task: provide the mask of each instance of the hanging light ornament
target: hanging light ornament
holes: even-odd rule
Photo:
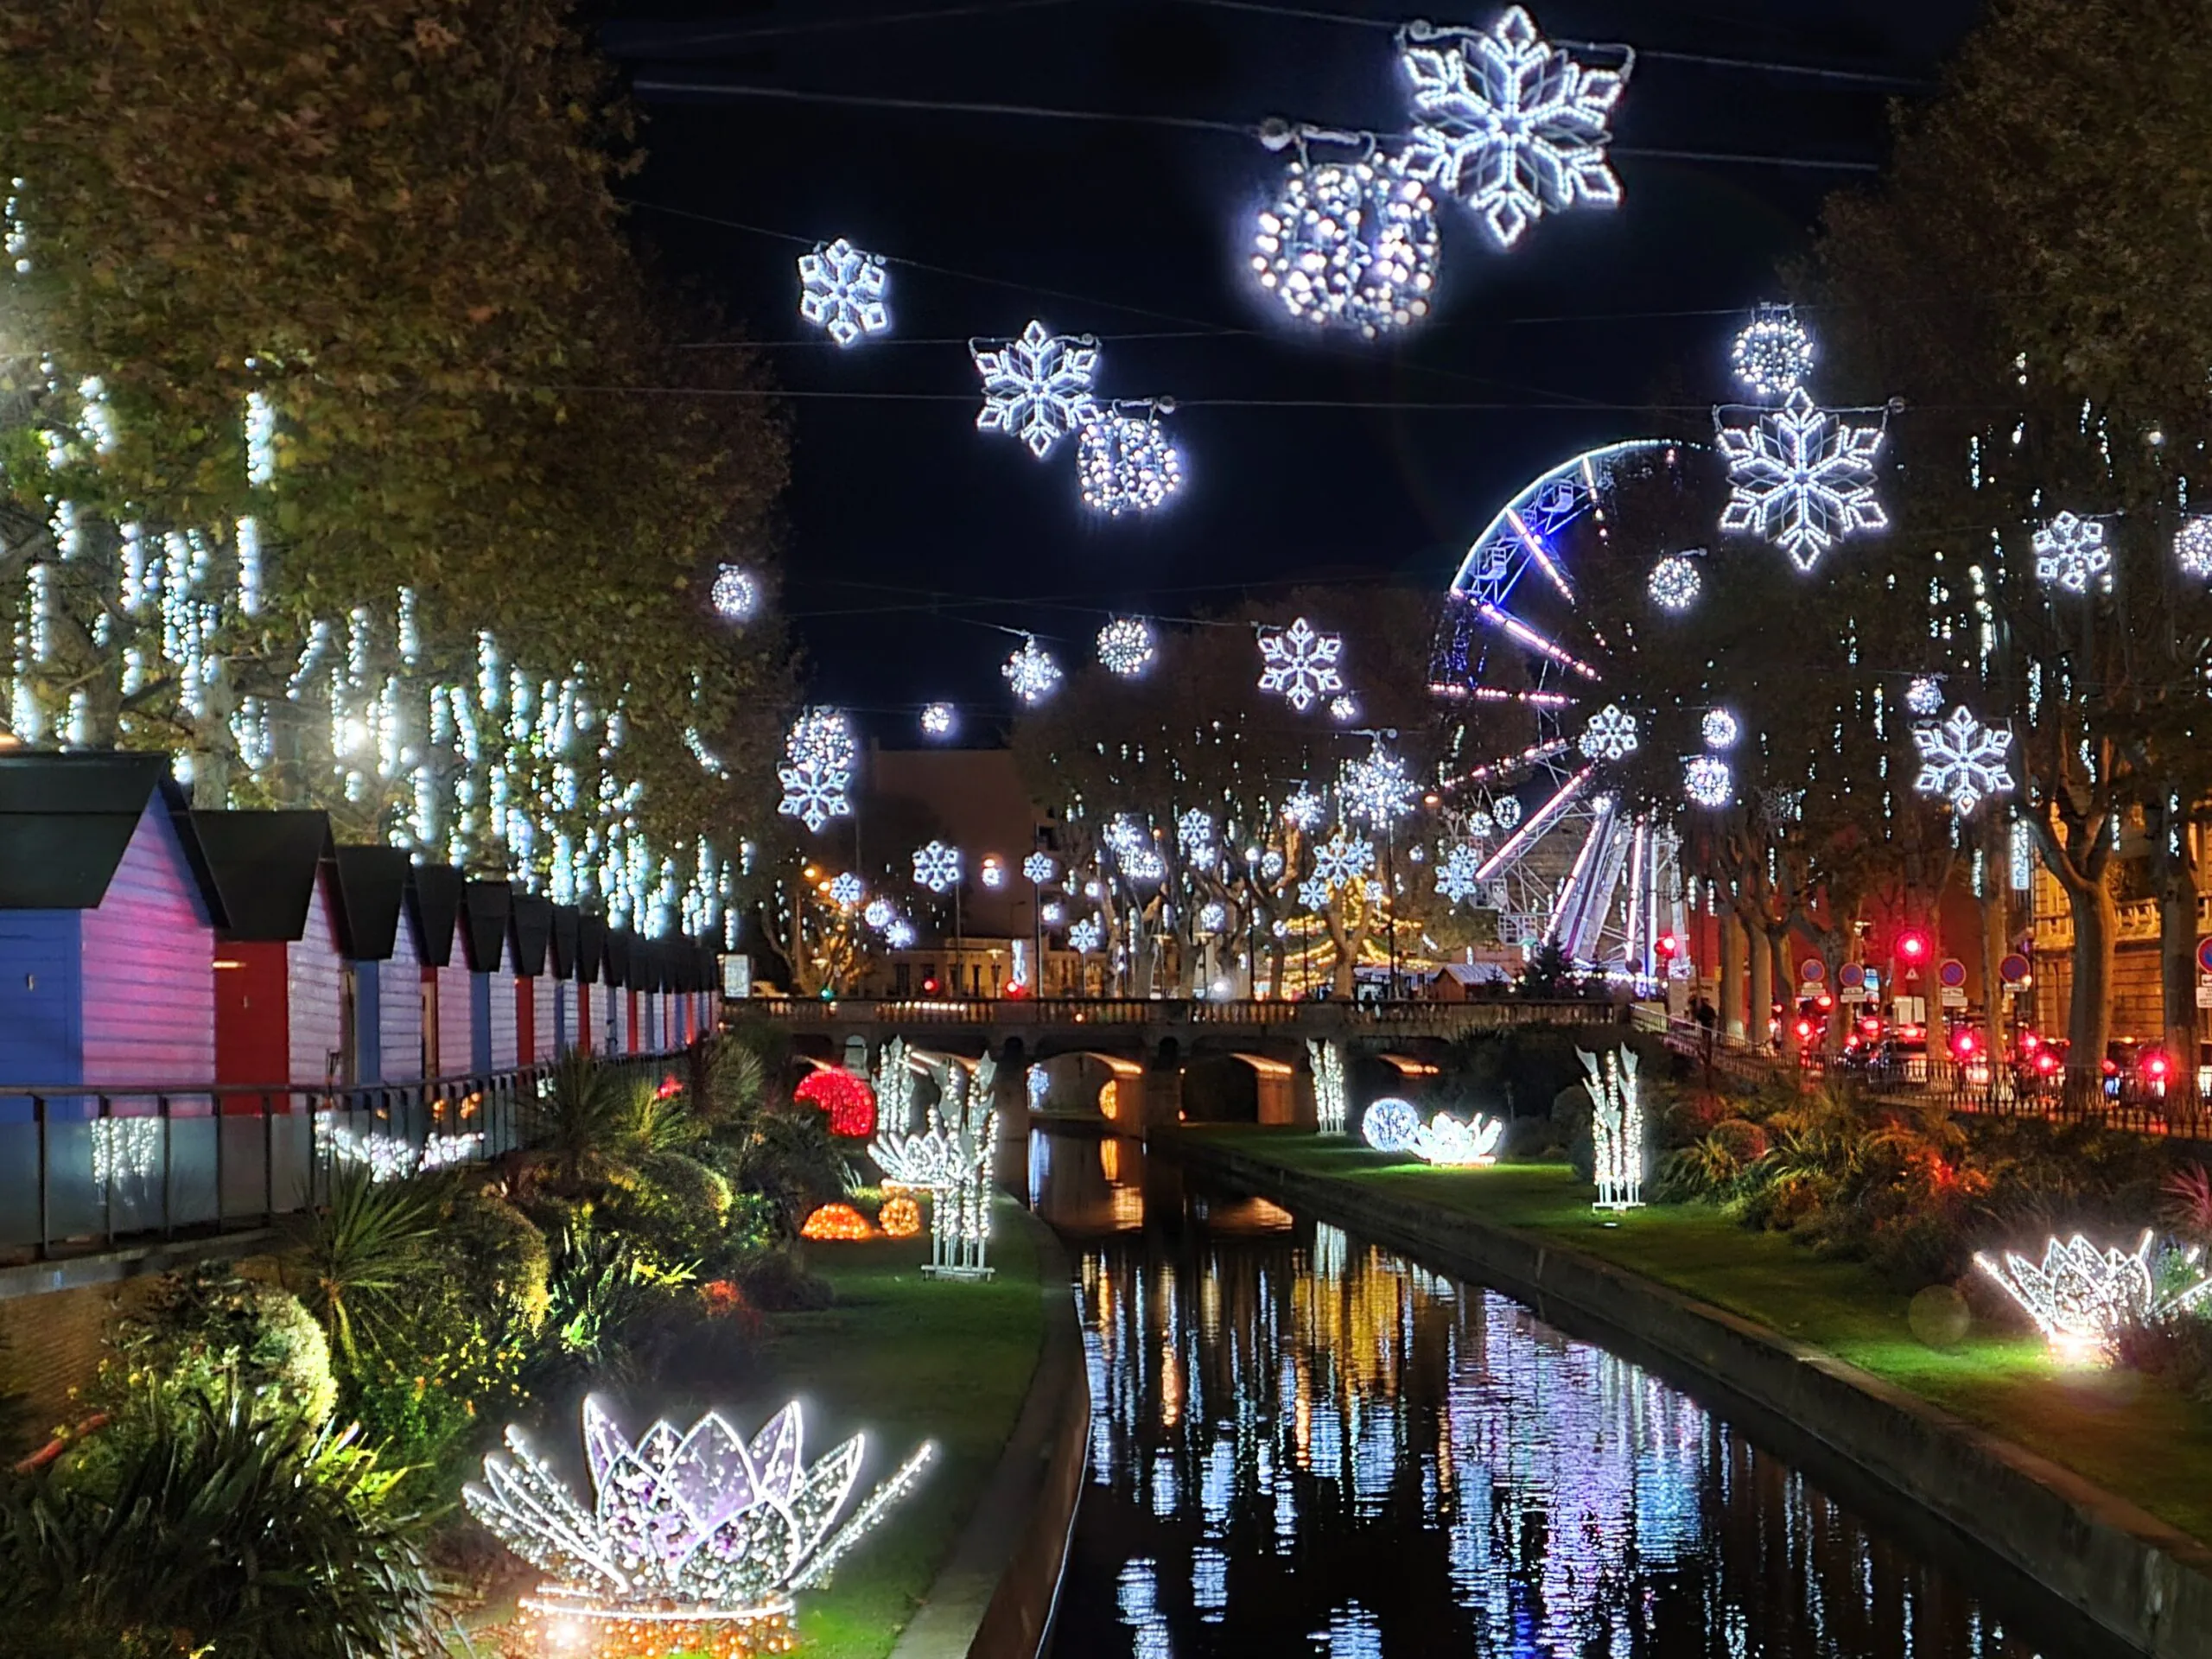
[[[710,602],[716,613],[730,620],[749,620],[758,608],[759,593],[755,580],[742,566],[725,563],[719,566],[710,590]]]
[[[1688,611],[1696,600],[1702,586],[1701,575],[1692,555],[1678,554],[1662,558],[1652,569],[1647,588],[1651,599],[1662,610],[1676,614]]]
[[[850,769],[856,760],[857,747],[848,717],[839,709],[826,707],[806,709],[796,719],[786,737],[786,758],[792,762]]]
[[[1310,831],[1322,821],[1325,808],[1324,798],[1317,792],[1301,788],[1287,798],[1282,808],[1282,816],[1286,821],[1300,830]]]
[[[1693,804],[1709,809],[1719,809],[1727,806],[1734,798],[1732,769],[1715,755],[1700,754],[1686,762],[1684,778],[1685,795]]]
[[[829,885],[828,893],[832,901],[842,909],[850,910],[859,906],[865,895],[865,886],[861,877],[855,873],[845,872],[834,878]]]
[[[925,706],[920,714],[920,728],[925,735],[933,738],[943,738],[951,735],[957,727],[957,713],[952,704],[938,701]]]
[[[841,238],[831,243],[817,244],[812,252],[799,257],[798,266],[802,286],[799,310],[804,321],[826,332],[840,348],[849,347],[864,337],[887,332],[891,325],[886,302],[887,272],[881,257],[861,251]]]
[[[1497,798],[1491,804],[1490,812],[1497,829],[1510,833],[1519,825],[1522,817],[1522,806],[1517,797],[1508,795]]]
[[[1025,634],[1023,645],[1007,659],[1001,671],[1020,701],[1026,704],[1037,704],[1051,695],[1061,678],[1061,671],[1055,659],[1040,647],[1033,636]]]
[[[1719,524],[1723,532],[1751,532],[1783,547],[1801,571],[1810,573],[1824,552],[1853,532],[1881,531],[1889,525],[1885,512],[1873,493],[1874,463],[1885,438],[1883,425],[1858,427],[1815,405],[1803,386],[1790,392],[1781,408],[1763,411],[1745,428],[1716,423],[1717,443],[1728,465],[1732,493]]]
[[[1096,645],[1098,660],[1109,671],[1124,679],[1141,676],[1151,664],[1156,654],[1156,639],[1148,623],[1137,618],[1116,618],[1103,627],[1096,637]]]
[[[1177,822],[1178,842],[1185,856],[1195,861],[1205,862],[1211,859],[1214,834],[1213,818],[1201,809],[1193,808],[1183,813]]]
[[[1344,765],[1338,785],[1343,811],[1348,817],[1382,829],[1412,810],[1419,791],[1406,775],[1404,760],[1383,750],[1378,739],[1368,757]]]
[[[1071,925],[1067,931],[1070,948],[1085,955],[1098,951],[1103,942],[1103,930],[1096,918],[1084,918]]]
[[[1345,724],[1358,717],[1359,708],[1356,700],[1350,695],[1341,695],[1332,699],[1329,705],[1329,713],[1332,720],[1340,724]]]
[[[1113,517],[1158,509],[1179,489],[1182,482],[1181,451],[1169,441],[1160,416],[1173,412],[1173,398],[1101,405],[1081,426],[1078,435],[1077,474],[1084,505]]]
[[[961,879],[962,858],[958,848],[934,840],[912,855],[914,881],[934,893],[943,893],[958,884]]]
[[[1633,67],[1633,51],[1620,46],[1621,67],[1609,71],[1579,63],[1541,38],[1526,10],[1514,5],[1486,32],[1411,22],[1399,34],[1401,63],[1411,83],[1414,124],[1402,162],[1406,172],[1461,199],[1481,217],[1496,246],[1508,250],[1544,214],[1580,206],[1618,207],[1623,192],[1606,159],[1610,118]],[[1433,42],[1456,36],[1460,44],[1442,47]]]
[[[1615,703],[1609,703],[1590,721],[1580,738],[1579,746],[1585,755],[1596,760],[1618,761],[1636,750],[1639,742],[1636,720]]]
[[[899,918],[895,906],[887,899],[880,897],[868,902],[862,912],[863,918],[868,926],[879,932],[886,931]]]
[[[1258,690],[1281,694],[1294,709],[1303,714],[1320,697],[1344,691],[1344,684],[1337,665],[1344,645],[1342,635],[1318,633],[1301,615],[1287,629],[1261,629],[1256,639],[1264,665]]]
[[[1806,382],[1815,360],[1815,346],[1809,333],[1788,305],[1761,305],[1751,323],[1737,336],[1731,353],[1734,378],[1761,402],[1778,401],[1796,391]]]
[[[817,833],[832,819],[853,815],[848,792],[856,757],[856,744],[845,715],[833,709],[816,709],[803,712],[786,735],[786,763],[777,769],[782,792],[778,814],[799,818],[811,833]]]
[[[1483,859],[1473,845],[1456,842],[1440,860],[1435,874],[1435,890],[1454,905],[1462,903],[1480,891],[1482,885],[1478,874]]]
[[[2199,580],[2212,580],[2212,516],[2198,514],[2186,518],[2175,536],[2174,548],[2179,567],[2185,575]]]
[[[1420,181],[1409,176],[1399,158],[1376,149],[1372,135],[1340,134],[1302,127],[1281,141],[1295,143],[1299,154],[1287,164],[1278,197],[1257,215],[1251,264],[1259,282],[1295,320],[1319,327],[1355,329],[1369,339],[1408,326],[1427,315],[1441,246],[1432,202]],[[1313,161],[1307,146],[1316,140],[1365,145],[1361,159]]]
[[[1909,682],[1904,698],[1905,705],[1910,714],[1925,718],[1935,716],[1942,712],[1944,702],[1941,677],[1919,676]]]
[[[1002,432],[1020,439],[1041,461],[1061,439],[1078,430],[1097,410],[1091,391],[1100,355],[1095,336],[1051,336],[1041,321],[1032,320],[1020,337],[1009,340],[970,340],[971,355],[982,384],[984,403],[976,422],[980,431]]]
[[[1961,818],[1970,817],[1984,798],[2011,794],[2015,785],[2007,764],[2014,734],[2009,728],[1986,728],[1963,705],[1955,708],[1946,721],[1914,726],[1911,734],[1923,766],[1913,785],[1916,793],[1946,798]]]
[[[1701,735],[1707,747],[1716,751],[1723,751],[1733,747],[1740,734],[1739,726],[1734,715],[1726,709],[1712,709],[1705,715],[1701,722]]]
[[[2032,535],[2037,580],[2046,587],[2056,587],[2075,594],[2085,594],[2091,582],[2107,571],[2113,561],[2104,524],[2096,518],[2082,518],[2069,512],[2063,512]]]

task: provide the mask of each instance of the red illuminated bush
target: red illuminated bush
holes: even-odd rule
[[[821,1108],[828,1113],[828,1126],[832,1135],[866,1140],[874,1135],[876,1119],[876,1103],[873,1089],[866,1081],[841,1068],[818,1070],[799,1084],[793,1096],[798,1101]]]

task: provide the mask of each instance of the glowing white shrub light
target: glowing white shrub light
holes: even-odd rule
[[[1287,165],[1280,194],[1257,217],[1251,266],[1262,287],[1273,294],[1294,319],[1321,327],[1342,326],[1371,339],[1415,322],[1428,312],[1441,247],[1432,203],[1421,181],[1408,175],[1399,158],[1380,151],[1363,159],[1315,162],[1302,154]]]
[[[988,1279],[987,1251],[989,1235],[989,1164],[999,1119],[993,1102],[996,1063],[988,1057],[978,1063],[972,1076],[957,1061],[937,1071],[940,1091],[920,1134],[909,1133],[903,1116],[894,1127],[886,1121],[869,1152],[891,1185],[928,1191],[931,1198],[932,1262],[924,1270],[929,1276],[958,1279]]]
[[[1882,426],[1856,427],[1815,406],[1802,386],[1778,409],[1763,412],[1746,428],[1717,425],[1717,442],[1727,463],[1732,492],[1719,525],[1725,532],[1751,532],[1783,548],[1801,571],[1811,572],[1823,553],[1850,534],[1886,529],[1889,520],[1873,493],[1874,464],[1885,438]]]
[[[1026,704],[1038,704],[1052,694],[1063,676],[1055,658],[1041,648],[1033,636],[1025,635],[1022,645],[1007,660],[1001,671],[1020,701]]]
[[[2078,1232],[2067,1241],[2049,1237],[2041,1263],[2007,1251],[2000,1262],[1977,1252],[1975,1263],[2014,1298],[2044,1333],[2055,1357],[2072,1363],[2109,1363],[2120,1333],[2129,1325],[2152,1322],[2189,1307],[2212,1294],[2212,1277],[2195,1272],[2199,1253],[2192,1249],[2183,1257],[2195,1281],[2161,1295],[2152,1271],[2152,1234],[2146,1229],[2132,1254],[2113,1247],[2101,1250]]]
[[[801,282],[800,315],[806,322],[824,331],[840,348],[849,347],[865,336],[883,334],[891,327],[887,303],[887,272],[882,257],[855,248],[843,238],[817,245],[812,252],[800,256],[797,264]]]
[[[1911,734],[1923,765],[1913,785],[1916,793],[1946,798],[1961,818],[1970,816],[1985,798],[2010,794],[2015,786],[2007,762],[2014,735],[2010,728],[1984,728],[1967,709],[1960,705],[1944,721],[1915,725]]]
[[[582,1407],[582,1437],[593,1497],[578,1499],[515,1427],[506,1430],[505,1450],[485,1457],[483,1482],[463,1488],[467,1509],[509,1548],[550,1577],[520,1605],[556,1647],[608,1656],[702,1650],[721,1659],[787,1650],[797,1591],[824,1581],[837,1560],[912,1489],[936,1450],[926,1442],[839,1525],[866,1454],[865,1436],[855,1435],[810,1466],[804,1460],[801,1406],[787,1404],[748,1443],[720,1415],[710,1412],[685,1433],[660,1421],[632,1445],[595,1398]]]
[[[1258,690],[1281,694],[1294,709],[1303,713],[1321,697],[1343,691],[1344,686],[1337,665],[1344,645],[1342,635],[1319,633],[1301,615],[1287,629],[1262,629],[1257,637],[1263,665]]]
[[[1648,582],[1648,592],[1653,602],[1664,611],[1676,614],[1687,611],[1696,601],[1702,586],[1702,576],[1693,557],[1679,554],[1662,558],[1653,569]]]
[[[1615,703],[1609,703],[1591,720],[1579,740],[1581,752],[1590,759],[1617,762],[1637,749],[1639,742],[1637,721]]]
[[[1761,401],[1770,401],[1784,397],[1802,386],[1808,378],[1817,355],[1812,336],[1789,306],[1760,306],[1751,323],[1736,337],[1730,359],[1736,379]]]
[[[1424,1161],[1436,1166],[1474,1166],[1493,1165],[1504,1128],[1503,1122],[1478,1116],[1470,1124],[1444,1113],[1439,1113],[1415,1130],[1407,1147]]]
[[[1344,1053],[1341,1045],[1308,1039],[1306,1043],[1313,1084],[1318,1129],[1324,1134],[1342,1134],[1345,1129],[1348,1113],[1348,1094]]]
[[[1419,1113],[1411,1103],[1399,1097],[1386,1096],[1373,1103],[1363,1114],[1361,1127],[1363,1137],[1373,1149],[1386,1153],[1397,1153],[1409,1150],[1422,1126]]]
[[[1602,1063],[1595,1054],[1578,1050],[1578,1056],[1589,1077],[1586,1090],[1592,1100],[1595,1178],[1598,1192],[1594,1209],[1620,1211],[1643,1206],[1644,1127],[1638,1088],[1637,1057],[1631,1049],[1609,1051]]]
[[[1157,510],[1180,489],[1183,480],[1181,452],[1169,439],[1160,416],[1172,410],[1172,400],[1118,404],[1098,411],[1081,426],[1078,435],[1077,475],[1084,505],[1111,517]]]
[[[1098,660],[1110,672],[1122,678],[1134,678],[1142,674],[1151,664],[1156,654],[1156,640],[1149,624],[1138,618],[1115,618],[1103,626],[1096,637],[1096,646]]]
[[[719,566],[710,589],[710,603],[717,613],[730,620],[745,620],[753,615],[758,607],[759,590],[753,577],[741,566],[726,563]]]
[[[1002,432],[1020,439],[1040,461],[1061,441],[1084,426],[1097,411],[1091,392],[1100,353],[1095,336],[1052,336],[1041,321],[1032,320],[1020,337],[1012,340],[970,341],[971,356],[982,383],[984,404],[976,421],[979,430]]]
[[[2082,518],[2069,512],[2064,512],[2033,534],[2032,542],[2037,581],[2047,587],[2056,587],[2074,594],[2085,594],[2091,582],[2108,570],[2113,557],[2103,522],[2094,518]]]

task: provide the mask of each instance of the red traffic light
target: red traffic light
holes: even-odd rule
[[[1925,960],[1929,954],[1930,945],[1928,936],[1917,929],[1908,929],[1899,934],[1896,943],[1896,953],[1901,960],[1910,963],[1918,963]]]
[[[938,993],[941,988],[938,981],[933,976],[926,976],[922,982],[922,989],[925,994],[933,995]]]
[[[2142,1064],[2143,1072],[2152,1081],[2163,1081],[2169,1075],[2170,1063],[2167,1057],[2162,1052],[2153,1052],[2145,1057]]]
[[[1969,1058],[1975,1053],[1979,1045],[1979,1036],[1971,1027],[1961,1027],[1953,1033],[1952,1045],[1954,1053],[1961,1059]]]
[[[1656,942],[1656,950],[1662,959],[1672,960],[1681,950],[1681,941],[1673,932],[1661,933]]]

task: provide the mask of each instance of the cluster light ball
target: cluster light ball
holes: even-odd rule
[[[1047,902],[1042,907],[1039,918],[1046,925],[1058,925],[1065,918],[1065,907],[1058,902]]]
[[[1510,833],[1518,826],[1522,817],[1522,808],[1518,797],[1507,795],[1497,798],[1491,804],[1490,813],[1497,829]]]
[[[812,1241],[857,1242],[872,1237],[874,1230],[865,1217],[850,1205],[840,1202],[818,1207],[809,1215],[800,1229],[800,1237]]]
[[[894,918],[884,932],[886,943],[896,950],[911,948],[916,942],[918,935],[912,925],[904,918]]]
[[[1056,660],[1039,646],[1034,637],[1025,635],[1022,645],[1009,658],[1001,671],[1020,701],[1026,704],[1039,704],[1052,693],[1062,676]]]
[[[925,706],[920,714],[920,728],[925,735],[933,738],[944,738],[951,735],[957,723],[956,711],[950,703],[937,701]]]
[[[1713,754],[1700,754],[1685,764],[1684,794],[1693,804],[1714,810],[1728,806],[1733,799],[1734,789],[1732,770],[1726,762]]]
[[[1356,330],[1368,339],[1407,327],[1427,315],[1441,245],[1431,201],[1421,181],[1408,176],[1399,157],[1379,152],[1357,161],[1294,159],[1287,165],[1280,194],[1257,217],[1251,264],[1258,281],[1300,322]]]
[[[2185,518],[2176,535],[2174,547],[2177,560],[2183,574],[2198,580],[2212,580],[2212,515],[2196,514]]]
[[[1202,906],[1198,916],[1198,924],[1203,932],[1220,934],[1226,927],[1228,923],[1228,912],[1225,906],[1217,901],[1208,903]]]
[[[804,710],[794,722],[786,736],[786,758],[794,764],[849,770],[857,758],[857,744],[847,715],[835,708],[816,708]]]
[[[759,606],[759,588],[751,573],[737,564],[725,563],[719,566],[710,589],[710,602],[717,613],[727,620],[741,621],[752,618]]]
[[[1139,414],[1122,407],[1100,410],[1081,426],[1078,435],[1077,476],[1084,505],[1111,517],[1159,509],[1182,487],[1182,453],[1169,439],[1159,416],[1168,406],[1166,403]]]
[[[914,1237],[920,1234],[923,1225],[921,1211],[915,1198],[899,1193],[886,1199],[879,1210],[876,1224],[886,1236],[900,1239]]]
[[[986,888],[997,889],[1003,886],[1007,878],[1007,871],[1004,863],[995,855],[987,855],[981,864],[978,874],[982,884]]]
[[[1734,715],[1726,709],[1712,709],[1703,716],[1700,728],[1703,741],[1709,749],[1724,752],[1736,745],[1740,734],[1740,728]]]
[[[1120,678],[1139,677],[1150,666],[1156,656],[1156,639],[1148,623],[1139,618],[1115,618],[1103,626],[1096,637],[1096,651],[1099,663]]]
[[[1648,592],[1653,602],[1668,613],[1680,613],[1692,607],[1700,591],[1703,579],[1694,558],[1682,553],[1664,557],[1653,568],[1648,583]]]
[[[1423,1126],[1419,1113],[1408,1101],[1388,1096],[1369,1105],[1361,1121],[1361,1135],[1370,1147],[1380,1152],[1394,1154],[1409,1150]]]
[[[1589,721],[1580,739],[1580,748],[1587,758],[1605,761],[1617,761],[1637,750],[1639,741],[1637,721],[1616,703],[1609,703]]]
[[[889,899],[880,897],[868,902],[862,912],[863,918],[868,925],[880,932],[887,930],[897,918],[898,912],[895,906]]]
[[[1752,321],[1737,337],[1732,350],[1732,365],[1736,379],[1760,401],[1777,401],[1796,391],[1809,377],[1816,355],[1813,338],[1788,306],[1762,306]]]
[[[1914,677],[1908,684],[1904,699],[1908,711],[1917,717],[1930,718],[1941,713],[1944,705],[1944,695],[1941,680],[1929,675]]]

